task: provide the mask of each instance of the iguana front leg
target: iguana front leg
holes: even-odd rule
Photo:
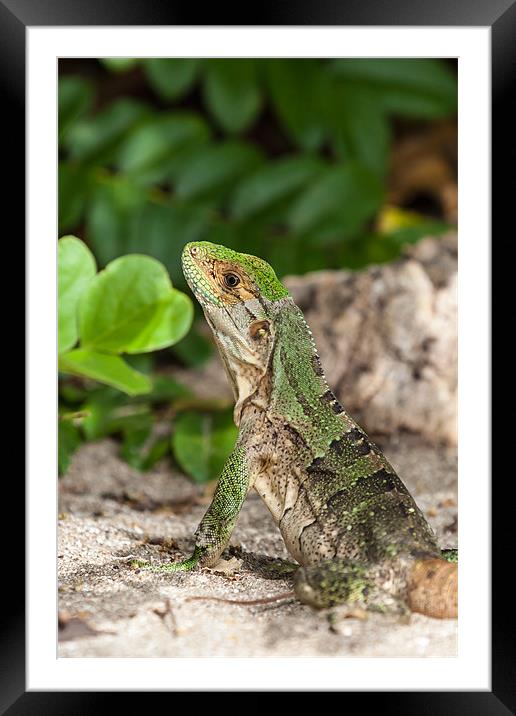
[[[150,566],[146,563],[136,562],[136,566],[143,567],[155,572],[165,572],[186,571],[199,566],[210,566],[216,563],[220,555],[228,543],[234,528],[238,515],[247,495],[250,485],[250,480],[245,448],[241,446],[235,448],[227,460],[222,471],[213,499],[207,511],[201,521],[195,533],[195,548],[193,554],[188,558],[182,561],[158,566]]]

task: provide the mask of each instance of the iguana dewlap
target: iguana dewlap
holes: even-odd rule
[[[252,487],[261,495],[279,528],[289,552],[300,564],[295,580],[295,592],[300,600],[317,608],[343,604],[384,611],[408,608],[436,617],[455,617],[457,613],[457,565],[443,558],[431,528],[404,485],[380,450],[342,408],[326,381],[312,336],[301,312],[265,260],[206,242],[196,242],[185,245],[182,260],[185,277],[202,307],[215,339],[235,395],[234,418],[240,432],[234,449],[224,466],[212,503],[197,528],[194,555],[183,562],[168,567],[172,570],[214,564],[228,543],[243,502]]]

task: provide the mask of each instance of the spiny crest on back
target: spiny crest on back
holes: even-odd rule
[[[192,289],[198,298],[202,297],[214,303],[230,304],[260,295],[271,301],[276,301],[289,295],[287,289],[282,285],[271,266],[261,258],[238,252],[224,246],[202,241],[189,243],[184,247],[182,259],[185,275]],[[236,278],[232,275],[237,272]]]

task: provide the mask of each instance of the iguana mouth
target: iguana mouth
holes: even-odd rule
[[[186,244],[182,252],[181,260],[183,272],[186,280],[196,298],[203,307],[208,303],[218,306],[222,306],[223,304],[212,290],[209,282],[197,261],[202,258],[205,253],[201,247],[190,244]]]

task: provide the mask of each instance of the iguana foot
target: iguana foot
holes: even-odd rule
[[[294,588],[296,595],[300,601],[318,609],[331,608],[339,605],[341,612],[350,616],[356,616],[366,611],[395,614],[401,616],[408,614],[408,608],[404,601],[392,595],[382,588],[377,586],[374,579],[369,575],[366,567],[356,562],[339,559],[335,559],[322,562],[311,567],[300,567],[295,575]]]
[[[316,608],[326,608],[345,603],[350,604],[361,603],[375,585],[367,577],[366,570],[360,563],[335,559],[322,562],[310,567],[300,567],[295,575],[294,584],[294,590],[300,601]]]

